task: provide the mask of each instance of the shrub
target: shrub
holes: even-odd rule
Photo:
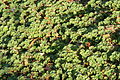
[[[3,80],[61,80],[116,80],[120,79],[119,73],[120,67],[120,36],[120,0],[91,0],[87,3],[83,5],[81,2],[69,0],[11,0],[1,0],[0,3],[0,64],[0,79]]]

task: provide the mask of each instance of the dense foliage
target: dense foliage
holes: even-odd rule
[[[120,78],[120,38],[120,0],[91,0],[87,3],[83,3],[76,0],[19,0],[0,0],[0,80],[119,80]]]

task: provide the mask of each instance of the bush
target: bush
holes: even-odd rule
[[[3,80],[116,80],[120,79],[119,73],[120,67],[120,27],[120,0],[91,0],[85,4],[77,1],[71,0],[1,0],[0,3],[0,64],[0,79]]]

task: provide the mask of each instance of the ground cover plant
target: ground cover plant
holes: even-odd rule
[[[120,21],[120,0],[88,0],[84,1],[74,0],[0,0],[0,80],[119,80],[120,78]]]

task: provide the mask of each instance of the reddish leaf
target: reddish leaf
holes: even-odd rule
[[[106,28],[106,30],[110,30],[114,32],[115,32],[115,28],[113,27],[108,27],[110,28]]]
[[[120,24],[120,22],[116,22],[119,24]]]
[[[44,17],[44,19],[48,19],[48,17]]]
[[[90,47],[91,43],[90,42],[86,42],[85,45],[88,47]]]
[[[75,0],[67,0],[67,2],[73,2]]]

